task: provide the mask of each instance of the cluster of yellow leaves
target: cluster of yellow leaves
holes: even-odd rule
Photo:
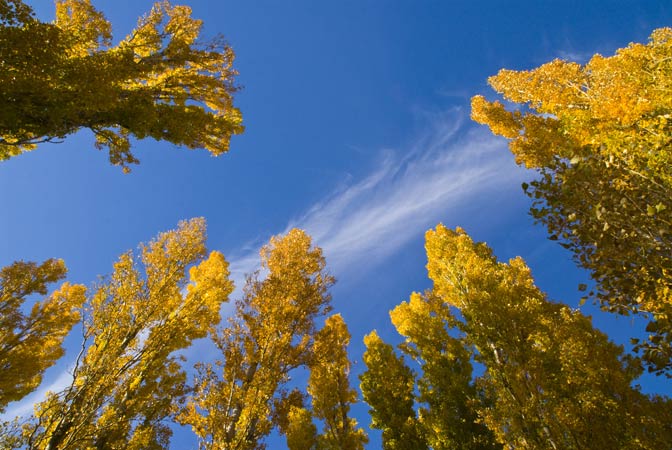
[[[449,334],[458,325],[450,310],[450,306],[431,291],[424,294],[413,293],[408,302],[403,302],[390,312],[390,318],[398,332],[406,339],[399,349],[414,360],[420,367],[422,376],[417,379],[417,401],[421,405],[418,409],[418,426],[422,429],[429,448],[493,449],[500,448],[494,441],[492,433],[480,423],[474,405],[477,400],[479,393],[473,383],[471,360],[472,354],[465,346],[463,341]]]
[[[502,448],[494,441],[494,436],[479,420],[475,406],[481,398],[473,382],[470,352],[462,340],[453,336],[457,322],[451,312],[448,304],[432,292],[428,292],[424,295],[414,293],[408,302],[403,302],[390,312],[392,322],[405,341],[398,346],[399,350],[417,364],[420,370],[416,373],[407,366],[402,357],[395,355],[393,347],[383,342],[374,332],[365,338],[366,351],[363,358],[368,370],[360,376],[364,398],[371,406],[372,426],[383,430],[383,448],[388,449],[424,448],[441,449],[455,448],[484,450]]]
[[[564,305],[550,302],[534,284],[529,269],[519,257],[505,263],[498,262],[486,244],[476,243],[461,229],[453,231],[440,225],[426,234],[427,266],[433,289],[423,295],[416,293],[389,313],[393,323],[405,340],[397,349],[419,365],[419,372],[414,372],[389,344],[384,343],[375,332],[366,337],[364,359],[367,369],[361,376],[363,397],[371,407],[372,426],[383,430],[384,449],[427,448],[496,449],[501,448],[541,449],[620,448],[652,449],[665,448],[672,439],[670,424],[672,404],[669,399],[645,395],[631,385],[642,370],[637,360],[623,355],[623,349],[610,342],[605,335],[592,327],[590,319]],[[472,373],[472,360],[482,365],[484,372],[474,377]]]
[[[305,406],[305,395],[296,388],[288,394],[284,393],[274,402],[274,418],[279,431],[286,436],[287,447],[291,450],[334,450],[338,449],[355,450],[362,450],[369,439],[363,429],[357,428],[357,421],[349,416],[350,407],[357,401],[356,391],[351,388],[349,380],[350,364],[347,353],[347,347],[350,341],[350,334],[340,313],[327,318],[324,326],[315,336],[308,366],[310,373],[306,390],[310,397],[310,407]],[[315,419],[323,425],[322,433],[318,433]]]
[[[660,448],[672,439],[667,422],[672,406],[669,401],[646,396],[630,386],[641,370],[636,362],[622,355],[623,349],[609,342],[605,335],[592,327],[590,319],[564,305],[549,302],[534,284],[529,269],[519,257],[506,264],[498,262],[487,245],[474,243],[462,230],[452,231],[440,226],[427,232],[428,273],[434,284],[434,293],[446,304],[458,309],[463,319],[459,325],[467,343],[476,350],[475,359],[486,367],[486,373],[476,381],[491,404],[478,408],[478,414],[501,443],[518,448]],[[649,422],[650,428],[642,427],[642,420]]]
[[[66,269],[61,261],[50,260],[39,266],[31,263],[16,263],[0,272],[3,333],[0,337],[0,360],[7,369],[0,377],[0,397],[3,406],[26,395],[39,384],[42,372],[62,355],[61,341],[82,315],[84,342],[72,370],[71,384],[35,406],[34,416],[19,430],[18,424],[0,424],[0,443],[11,448],[56,449],[122,448],[127,449],[168,448],[171,431],[168,425],[172,419],[192,426],[205,449],[256,449],[274,426],[279,426],[291,448],[362,449],[368,437],[347,414],[357,395],[348,382],[350,363],[346,352],[351,337],[340,314],[329,317],[318,333],[314,320],[330,311],[328,289],[334,280],[326,271],[322,252],[302,230],[291,230],[286,236],[273,238],[261,251],[262,269],[250,276],[228,326],[216,331],[221,307],[233,290],[226,259],[215,250],[206,257],[204,219],[193,219],[141,246],[139,256],[130,251],[120,256],[111,275],[92,289],[87,298],[84,287],[65,284],[44,302],[37,302],[28,317],[18,310],[25,296],[34,293],[46,294],[46,284],[62,279]],[[179,351],[210,334],[223,356],[216,364],[200,364],[194,388],[189,387]],[[287,394],[284,389],[291,371],[301,367],[311,370],[307,390],[311,397],[312,411],[303,408],[304,395],[297,391]],[[313,419],[325,424],[324,432],[318,435]]]
[[[140,258],[141,270],[132,252],[125,253],[115,264],[112,276],[96,288],[87,303],[84,327],[85,342],[72,373],[72,383],[62,392],[51,394],[47,400],[36,407],[35,420],[24,427],[27,446],[33,449],[85,448],[120,448],[131,449],[166,448],[170,432],[165,421],[176,413],[186,394],[186,376],[175,352],[189,346],[193,340],[207,336],[220,320],[220,307],[234,288],[228,277],[228,265],[220,253],[213,252],[205,259],[205,224],[202,218],[180,223],[178,230],[161,234],[147,245],[142,245]]]
[[[169,446],[171,419],[191,426],[204,449],[263,449],[262,440],[276,425],[292,450],[363,449],[368,437],[347,414],[358,397],[350,385],[349,332],[341,315],[330,316],[318,332],[314,320],[330,311],[328,290],[334,280],[327,272],[322,252],[301,229],[273,239],[261,251],[261,270],[249,277],[229,325],[216,331],[221,307],[233,290],[225,257],[216,251],[206,256],[204,220],[194,219],[142,246],[139,256],[130,251],[120,256],[112,274],[87,294],[84,286],[66,284],[26,312],[20,309],[27,296],[47,293],[46,285],[64,278],[63,262],[15,263],[0,272],[0,410],[38,387],[43,371],[61,356],[64,336],[83,317],[84,344],[72,370],[72,383],[36,406],[34,416],[17,435],[16,424],[0,424],[0,445],[33,449],[90,448],[159,449]],[[474,243],[463,231],[439,227],[427,233],[428,270],[435,287],[424,294],[415,293],[389,314],[403,341],[397,352],[374,332],[366,337],[361,390],[371,408],[372,426],[382,430],[384,449],[494,449],[665,448],[672,440],[672,404],[668,399],[645,395],[632,385],[642,368],[578,312],[550,301],[538,290],[522,258],[500,263],[485,244]],[[542,177],[532,183],[533,215],[590,270],[598,284],[596,297],[613,310],[651,312],[650,341],[640,345],[653,370],[672,369],[672,181],[670,143],[672,104],[672,29],[659,29],[647,45],[632,44],[612,57],[595,56],[585,66],[557,60],[530,71],[503,70],[489,82],[507,100],[522,105],[521,110],[507,111],[502,103],[473,97],[473,118],[508,139],[519,164],[538,170]],[[228,150],[230,137],[242,131],[240,112],[232,105],[234,52],[222,41],[200,42],[201,21],[192,18],[190,8],[159,1],[128,37],[113,46],[111,24],[86,0],[57,0],[55,23],[39,23],[22,0],[0,2],[0,160],[87,127],[96,134],[97,146],[109,149],[111,163],[125,167],[138,161],[130,151],[130,139],[150,137],[219,154]],[[213,364],[200,364],[192,390],[177,352],[210,334],[222,357]],[[309,370],[307,394],[286,390],[293,369]],[[472,359],[484,366],[483,375],[472,374]]]
[[[669,169],[670,155],[665,149],[669,143],[669,122],[672,97],[669,93],[672,81],[669,74],[672,63],[669,58],[672,51],[672,28],[654,30],[649,44],[631,44],[611,57],[596,55],[584,66],[573,62],[555,60],[530,71],[501,70],[499,74],[489,79],[491,86],[507,100],[525,106],[528,110],[508,112],[500,102],[488,102],[481,95],[472,98],[472,116],[477,122],[487,124],[493,132],[512,139],[511,148],[520,163],[530,168],[546,167],[553,156],[569,159],[577,157],[581,158],[597,153],[606,160],[611,160],[640,171],[642,162],[646,162],[646,175],[655,174],[668,183],[672,181]]]
[[[324,424],[324,431],[316,440],[317,448],[323,450],[337,449],[350,450],[362,450],[368,439],[364,431],[357,428],[357,421],[348,416],[350,406],[357,402],[357,392],[351,388],[349,380],[350,366],[347,350],[350,340],[350,334],[342,317],[337,314],[326,319],[324,327],[315,336],[315,340],[312,351],[313,358],[310,364],[310,373],[307,391],[311,398],[313,416]],[[289,448],[310,450],[311,446]],[[288,443],[291,438],[288,433]]]
[[[27,297],[34,294],[47,295],[47,285],[65,277],[66,269],[63,261],[51,259],[39,265],[34,263],[16,262],[0,270],[0,368],[0,413],[9,402],[20,399],[35,389],[41,382],[43,372],[57,361],[63,354],[62,341],[71,329],[80,320],[79,309],[85,301],[85,286],[64,283],[59,289],[43,300],[34,303],[26,315],[21,308]]]
[[[55,23],[43,23],[36,20],[29,8],[19,0],[15,0],[10,4],[4,3],[0,12],[0,94],[4,100],[0,113],[0,159],[6,159],[34,148],[37,143],[62,138],[86,127],[94,132],[98,148],[108,148],[111,162],[128,170],[128,165],[139,162],[130,151],[130,137],[164,140],[193,149],[205,148],[215,155],[228,151],[231,136],[243,131],[240,111],[232,105],[232,95],[235,91],[232,49],[219,38],[206,43],[199,40],[201,21],[192,18],[190,7],[172,5],[167,1],[157,2],[148,15],[140,19],[137,28],[117,45],[112,45],[111,25],[89,0],[57,0]]]
[[[274,421],[273,406],[282,387],[289,379],[289,371],[309,363],[315,331],[315,318],[329,311],[330,296],[327,291],[334,279],[326,273],[321,249],[312,245],[310,237],[301,230],[293,229],[285,236],[272,238],[269,244],[260,250],[262,271],[249,277],[245,286],[243,299],[237,303],[235,315],[229,319],[228,326],[220,330],[214,338],[223,358],[215,364],[201,364],[195,382],[193,395],[179,417],[181,423],[191,425],[205,449],[256,449],[260,439],[271,431]]]
[[[510,148],[519,163],[539,171],[540,178],[523,187],[533,199],[532,216],[546,225],[551,236],[573,251],[577,262],[590,271],[596,283],[596,291],[591,294],[610,310],[622,313],[643,312],[654,316],[647,329],[651,334],[648,342],[639,343],[650,370],[661,372],[672,370],[672,191],[672,121],[672,28],[663,28],[654,31],[648,44],[631,44],[610,57],[595,55],[586,65],[556,60],[529,71],[503,70],[488,81],[506,100],[519,104],[519,110],[509,111],[498,101],[490,102],[479,96],[472,98],[472,118],[478,122],[488,125],[493,132],[510,139]]]

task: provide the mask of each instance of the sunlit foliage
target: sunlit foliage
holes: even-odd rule
[[[324,327],[315,335],[315,341],[313,347],[313,358],[310,364],[310,373],[307,391],[311,398],[312,412],[315,418],[324,424],[323,432],[317,437],[317,450],[362,450],[368,440],[364,431],[357,427],[357,421],[349,416],[350,408],[357,400],[357,392],[350,387],[349,376],[351,364],[346,351],[350,341],[350,334],[342,317],[337,314],[326,319]]]
[[[494,441],[493,435],[479,420],[475,406],[483,407],[483,395],[474,383],[471,363],[472,353],[463,340],[449,334],[459,325],[450,310],[450,305],[430,291],[423,295],[416,293],[412,294],[408,302],[403,302],[390,312],[390,317],[398,332],[405,337],[405,341],[399,346],[401,351],[415,361],[420,369],[421,376],[417,378],[417,401],[419,405],[419,424],[422,428],[429,447],[436,450],[443,449],[493,449],[500,448]]]
[[[202,218],[180,223],[178,230],[160,234],[156,239],[142,246],[139,259],[131,252],[124,253],[115,264],[113,274],[102,282],[90,295],[85,309],[84,336],[81,352],[72,370],[72,382],[62,391],[49,394],[47,399],[36,406],[33,420],[24,427],[25,445],[32,449],[77,449],[100,448],[149,449],[167,447],[171,432],[168,425],[186,395],[186,377],[176,351],[188,347],[194,339],[202,338],[212,331],[220,319],[220,307],[234,287],[228,278],[228,265],[220,253],[213,252],[205,259],[205,224]]]
[[[203,449],[223,450],[263,448],[262,438],[268,434],[277,421],[273,404],[281,403],[283,390],[293,369],[306,366],[310,362],[315,332],[315,319],[330,310],[328,289],[334,280],[326,271],[321,249],[312,245],[310,237],[301,230],[293,229],[284,236],[272,238],[269,244],[261,249],[262,270],[248,278],[242,300],[237,303],[235,313],[213,339],[221,354],[220,358],[215,364],[200,364],[192,398],[179,417],[180,422],[191,425]]]
[[[365,358],[367,370],[362,376],[363,397],[372,407],[373,426],[383,429],[384,448],[495,448],[548,449],[615,448],[663,449],[672,439],[671,415],[672,402],[665,398],[644,395],[632,385],[642,369],[637,360],[624,355],[622,348],[611,343],[604,334],[592,327],[590,319],[564,305],[550,302],[534,284],[529,269],[519,257],[506,264],[498,262],[486,244],[474,243],[462,230],[452,231],[440,225],[427,233],[428,272],[435,287],[424,295],[414,294],[391,312],[392,321],[405,340],[398,348],[420,364],[416,374],[375,334],[367,336]],[[471,359],[483,366],[483,373],[473,377]],[[414,434],[400,435],[404,429],[419,430]],[[422,436],[426,443],[407,444]]]
[[[58,281],[65,277],[66,269],[64,261],[51,259],[41,264],[25,262],[16,262],[0,270],[0,413],[8,403],[20,399],[35,389],[41,382],[43,372],[57,361],[63,354],[62,342],[70,330],[80,319],[79,310],[85,299],[85,290],[84,286],[65,283],[56,291],[43,300],[33,303],[28,313],[23,311],[22,307],[27,298],[32,295],[46,296],[47,292],[47,285]]]
[[[349,416],[350,408],[357,400],[357,392],[350,386],[349,375],[351,363],[348,358],[347,349],[350,339],[350,334],[344,321],[339,313],[326,318],[324,327],[315,336],[309,368],[310,372],[306,391],[310,397],[310,407],[304,406],[307,397],[296,389],[276,402],[276,414],[279,431],[286,436],[288,450],[362,450],[368,439],[366,433],[357,426],[357,421]],[[318,434],[315,419],[324,426],[322,432]]]
[[[538,172],[539,177],[523,188],[533,200],[532,215],[547,226],[550,236],[572,251],[578,264],[588,269],[596,283],[596,290],[591,293],[607,309],[621,313],[634,311],[651,314],[652,320],[647,327],[651,337],[638,345],[652,370],[669,373],[672,368],[672,171],[672,95],[672,29],[665,28],[654,31],[648,44],[631,44],[610,57],[595,55],[586,65],[556,60],[529,71],[503,70],[489,80],[491,86],[518,109],[509,112],[499,101],[490,102],[479,96],[472,98],[472,118],[510,140],[510,148],[519,163]]]
[[[564,305],[548,301],[534,284],[529,269],[520,257],[510,260],[508,264],[498,262],[486,244],[473,242],[462,230],[452,231],[442,226],[427,232],[428,273],[434,284],[434,293],[446,304],[458,310],[462,318],[458,326],[468,344],[475,350],[475,360],[484,365],[487,371],[477,380],[477,384],[484,392],[487,403],[478,409],[478,414],[501,443],[516,448],[544,449],[615,448],[659,448],[672,440],[672,429],[667,421],[672,403],[655,398],[649,398],[630,386],[641,371],[637,362],[623,355],[623,349],[610,342],[604,334],[592,327],[590,319]]]
[[[112,28],[101,12],[93,7],[90,0],[56,0],[56,20],[52,23],[41,23],[21,0],[3,0],[0,6],[0,161],[32,149],[40,142],[61,140],[81,129],[89,129],[95,134],[97,147],[108,149],[110,162],[127,170],[138,161],[131,151],[131,138],[164,140],[193,149],[203,148],[215,155],[228,151],[231,136],[243,131],[241,113],[233,106],[232,95],[236,89],[234,85],[233,51],[220,37],[206,42],[200,39],[201,21],[192,18],[190,7],[172,5],[167,1],[159,1],[128,36],[116,44],[112,43]]]

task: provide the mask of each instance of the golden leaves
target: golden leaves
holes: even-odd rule
[[[462,229],[450,230],[440,225],[426,233],[427,267],[434,288],[423,294],[414,294],[390,312],[391,320],[405,341],[398,345],[399,355],[374,332],[364,338],[366,349],[364,359],[367,369],[360,377],[364,398],[371,407],[372,427],[383,430],[383,448],[545,448],[658,448],[671,438],[667,424],[672,405],[669,400],[643,395],[632,383],[642,369],[637,361],[623,355],[623,349],[610,342],[604,334],[593,328],[590,319],[564,305],[550,302],[534,283],[529,269],[521,258],[499,263],[485,243],[475,243]],[[473,377],[471,360],[480,363],[484,372]],[[403,361],[405,355],[420,369],[416,373]]]
[[[215,156],[228,151],[231,136],[243,132],[241,112],[233,106],[235,71],[232,66],[235,55],[232,49],[219,38],[209,41],[200,41],[201,21],[191,17],[191,9],[185,6],[173,6],[167,1],[157,2],[147,16],[141,18],[136,29],[115,47],[111,43],[111,25],[89,0],[59,0],[56,4],[56,20],[52,25],[32,20],[26,27],[8,26],[0,30],[2,41],[8,45],[0,47],[0,56],[6,68],[0,76],[0,90],[8,102],[0,113],[0,159],[6,159],[31,149],[38,143],[63,138],[83,128],[91,129],[96,137],[96,147],[108,149],[111,164],[122,166],[125,171],[139,160],[131,152],[130,138],[156,138],[192,149],[205,148]],[[8,22],[14,16],[6,11]]]
[[[56,282],[65,276],[66,270],[63,261],[51,259],[39,265],[34,263],[16,262],[0,271],[0,365],[3,369],[0,373],[0,412],[11,401],[20,399],[35,389],[41,382],[43,372],[55,363],[63,354],[62,342],[72,327],[80,320],[79,309],[85,301],[85,286],[66,283],[44,300],[35,302],[28,313],[24,313],[21,308],[27,297],[32,294],[46,295],[47,291],[47,284]]]
[[[479,96],[472,98],[472,117],[478,122],[488,125],[493,132],[510,139],[509,146],[518,163],[537,170],[540,177],[524,188],[533,201],[532,216],[547,226],[551,237],[573,252],[578,263],[591,272],[597,288],[590,294],[608,309],[619,313],[642,312],[653,316],[647,330],[651,333],[648,341],[640,343],[640,348],[652,371],[665,372],[672,369],[672,327],[668,318],[672,282],[666,274],[672,273],[672,201],[672,154],[669,150],[672,129],[669,118],[672,113],[672,29],[664,28],[653,31],[649,44],[631,44],[608,57],[596,55],[585,65],[556,60],[529,71],[503,70],[488,81],[505,99],[518,104],[518,110],[507,111],[500,102],[489,102]]]
[[[493,133],[501,135],[510,139],[517,138],[521,130],[520,119],[520,113],[506,111],[503,104],[499,102],[487,102],[484,97],[479,95],[472,97],[471,102],[472,111],[471,118],[478,123],[492,124],[491,128]]]
[[[102,47],[108,47],[111,43],[111,25],[105,18],[102,13],[96,10],[91,4],[90,0],[56,0],[56,16],[55,25],[62,30],[67,41],[67,52],[70,57],[84,57],[97,51]]]
[[[650,404],[652,400],[631,387],[633,379],[639,374],[637,364],[632,365],[623,355],[623,349],[608,341],[606,336],[592,327],[589,319],[563,305],[549,302],[534,284],[529,269],[521,258],[514,258],[506,264],[497,261],[485,244],[474,243],[462,230],[453,231],[440,226],[427,233],[428,272],[434,283],[434,292],[443,302],[458,308],[461,318],[457,327],[464,334],[464,338],[476,351],[474,358],[485,366],[487,372],[476,380],[486,396],[486,405],[478,406],[478,414],[501,443],[522,448],[622,448],[637,442],[647,448],[656,448],[659,436],[641,439],[639,425],[631,419],[642,404]],[[657,433],[664,432],[663,413],[648,417]],[[620,424],[623,433],[615,433],[615,424]]]
[[[365,432],[357,427],[357,420],[348,416],[351,405],[355,404],[357,397],[356,391],[350,387],[349,378],[351,364],[348,357],[347,350],[350,340],[350,334],[340,313],[327,318],[324,326],[315,336],[307,391],[311,398],[312,412],[315,418],[324,423],[324,432],[317,437],[318,443],[318,448],[337,448],[347,450],[356,450],[363,449],[368,439]],[[287,438],[289,443],[292,437],[288,431]],[[300,419],[305,421],[305,416],[301,414]],[[306,429],[306,425],[302,425],[301,429]]]
[[[227,327],[222,328],[213,338],[221,353],[221,359],[215,364],[199,364],[193,396],[178,417],[179,423],[190,424],[206,449],[255,449],[259,440],[269,432],[277,420],[274,416],[275,401],[293,369],[304,366],[311,361],[316,317],[330,310],[328,289],[334,281],[326,272],[321,248],[313,246],[311,239],[303,230],[293,229],[284,236],[273,237],[260,251],[262,271],[249,277],[244,288],[243,299],[237,303],[236,310]],[[200,267],[194,274],[200,279],[207,272]],[[337,339],[344,339],[341,326],[337,332]],[[218,257],[214,256],[212,264],[216,266]]]
[[[179,223],[178,229],[160,234],[153,240],[142,246],[139,260],[132,252],[124,253],[115,264],[113,274],[95,289],[86,308],[83,351],[73,370],[73,383],[63,391],[36,408],[37,422],[26,429],[33,437],[33,448],[62,448],[79,441],[98,448],[145,448],[166,443],[170,433],[163,421],[173,415],[186,394],[186,376],[174,352],[188,347],[194,339],[205,337],[220,320],[220,308],[234,288],[228,277],[228,264],[220,253],[214,252],[205,260],[205,224],[202,218]],[[77,297],[83,302],[83,288],[65,285],[53,298]]]

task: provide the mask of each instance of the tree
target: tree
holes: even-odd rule
[[[367,369],[361,376],[361,387],[366,401],[372,408],[373,427],[383,429],[383,446],[387,449],[495,449],[501,448],[494,440],[494,435],[480,422],[476,407],[484,403],[473,381],[471,360],[472,354],[462,338],[454,337],[457,321],[443,301],[430,291],[423,295],[416,293],[412,294],[409,302],[403,302],[390,312],[392,322],[405,341],[398,346],[399,351],[418,365],[419,371],[415,372],[406,365],[402,357],[396,355],[392,346],[385,343],[374,333],[364,338],[367,348],[364,358]]]
[[[360,387],[364,400],[372,407],[369,411],[372,420],[371,427],[382,430],[383,449],[388,450],[419,450],[429,448],[418,421],[414,407],[415,401],[414,391],[415,383],[415,377],[413,372],[405,363],[402,357],[396,355],[392,346],[386,343],[374,331],[364,338],[364,342],[367,348],[362,359],[368,369],[360,375],[361,382]]]
[[[590,319],[564,305],[550,302],[534,284],[529,269],[520,258],[511,259],[508,264],[498,262],[486,244],[473,242],[463,230],[452,231],[440,225],[436,229],[428,231],[426,238],[429,277],[434,281],[433,293],[446,305],[459,311],[461,319],[457,325],[467,344],[475,350],[474,359],[485,366],[485,373],[476,380],[487,401],[477,409],[478,414],[500,443],[512,448],[548,449],[611,448],[653,449],[667,447],[672,440],[672,428],[669,421],[672,405],[668,399],[646,396],[632,386],[641,369],[638,361],[623,355],[623,349],[610,342],[604,334],[592,327]]]
[[[321,450],[362,450],[368,439],[365,433],[361,428],[357,428],[357,421],[349,416],[350,407],[357,401],[356,391],[350,387],[349,379],[350,365],[347,352],[347,347],[350,341],[350,334],[344,321],[340,314],[335,314],[327,319],[323,328],[316,334],[312,352],[313,356],[310,365],[310,373],[307,391],[311,398],[313,416],[324,423],[324,431],[317,438],[317,448]]]
[[[293,229],[284,236],[272,238],[269,244],[261,249],[261,271],[249,277],[245,286],[242,300],[237,302],[235,313],[229,320],[229,324],[214,336],[214,341],[221,354],[221,359],[213,364],[199,364],[192,397],[178,418],[181,423],[191,425],[199,439],[201,448],[236,450],[263,448],[262,440],[278,422],[273,406],[284,403],[283,388],[289,379],[290,371],[309,364],[315,333],[315,319],[330,310],[328,289],[334,280],[326,271],[321,249],[312,245],[310,237],[301,230]],[[292,403],[301,407],[300,394],[298,399]]]
[[[481,450],[502,448],[495,442],[493,433],[480,422],[477,408],[486,408],[486,403],[478,387],[474,384],[471,361],[473,355],[463,338],[453,336],[459,324],[451,312],[449,305],[431,291],[424,294],[413,293],[408,302],[403,302],[390,312],[392,322],[400,334],[405,337],[405,342],[399,346],[400,351],[414,360],[420,367],[420,375],[416,377],[418,412],[418,420],[430,448],[437,450],[447,449]]]
[[[324,326],[315,336],[309,368],[310,372],[308,381],[307,392],[310,396],[311,409],[304,407],[305,397],[300,391],[295,390],[276,404],[277,424],[281,433],[286,435],[288,448],[292,450],[361,450],[368,441],[366,433],[357,426],[357,421],[349,416],[350,407],[357,401],[356,391],[350,387],[349,374],[351,365],[346,351],[350,341],[350,334],[341,315],[336,314],[327,318]],[[319,434],[313,419],[320,421],[323,425],[323,432]]]
[[[110,162],[128,171],[129,165],[139,162],[130,150],[130,138],[163,140],[192,149],[203,148],[215,155],[228,151],[231,136],[243,132],[241,113],[232,104],[235,71],[232,67],[235,52],[220,38],[210,41],[199,40],[201,21],[192,18],[190,7],[173,6],[167,1],[158,1],[149,14],[140,19],[137,28],[116,45],[112,45],[111,25],[89,0],[56,0],[56,21],[44,24],[35,18],[31,9],[20,0],[0,2],[0,154],[0,161],[32,149],[42,142],[57,141],[82,129],[89,129],[95,134],[97,147],[108,149]]]
[[[79,309],[85,300],[85,290],[84,286],[65,283],[45,300],[34,303],[27,314],[20,310],[27,297],[34,294],[47,295],[47,285],[65,278],[66,268],[62,260],[50,259],[39,265],[31,262],[16,262],[0,270],[0,368],[0,413],[9,402],[19,400],[32,391],[40,384],[43,372],[63,355],[62,341],[72,328],[80,319]]]
[[[540,177],[523,187],[533,200],[531,212],[536,220],[546,225],[550,236],[572,251],[578,264],[589,270],[596,283],[596,290],[590,294],[608,310],[620,313],[640,312],[651,318],[647,328],[650,339],[637,345],[652,371],[669,373],[672,369],[672,246],[672,98],[669,94],[672,83],[672,28],[654,30],[649,44],[631,44],[610,57],[595,55],[586,65],[556,60],[529,71],[503,70],[489,80],[490,85],[508,101],[520,106],[520,110],[508,111],[499,101],[489,102],[479,95],[472,99],[472,118],[510,140],[510,148],[519,163],[538,172]]]
[[[132,252],[124,253],[115,264],[113,274],[90,294],[85,310],[84,331],[85,340],[72,372],[72,383],[59,393],[51,393],[46,400],[36,406],[34,420],[24,427],[25,446],[30,449],[159,449],[168,446],[170,430],[165,422],[175,414],[186,394],[186,376],[175,352],[188,347],[194,339],[206,337],[220,320],[220,307],[234,287],[228,278],[228,265],[221,254],[213,252],[205,259],[205,223],[202,218],[180,223],[177,230],[163,233],[148,244],[141,246],[140,267]]]
[[[392,347],[373,333],[365,338],[367,371],[361,375],[363,396],[371,408],[373,426],[383,430],[383,447],[387,449],[426,448],[496,449],[500,448],[547,449],[613,448],[648,449],[666,448],[672,439],[672,403],[668,398],[643,395],[633,384],[642,369],[638,360],[624,355],[622,348],[610,342],[605,335],[592,327],[590,319],[564,305],[550,302],[534,284],[529,269],[519,257],[506,264],[499,262],[485,244],[473,242],[463,230],[452,231],[440,225],[426,234],[427,268],[434,287],[424,294],[412,294],[410,300],[399,305],[390,314],[393,323],[405,340],[397,349],[420,365],[417,372],[410,369]],[[483,373],[474,376],[472,372],[472,360],[480,364]]]

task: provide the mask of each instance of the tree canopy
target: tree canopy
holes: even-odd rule
[[[411,370],[389,345],[374,334],[365,337],[367,371],[361,375],[364,398],[372,408],[373,426],[383,430],[383,446],[388,449],[433,448],[489,449],[502,448],[541,449],[624,448],[654,449],[664,447],[672,440],[670,421],[672,403],[668,399],[645,395],[631,385],[642,369],[637,362],[590,324],[590,319],[564,305],[550,302],[534,284],[528,268],[520,258],[500,263],[485,244],[473,242],[463,230],[452,231],[440,225],[427,233],[428,273],[435,286],[426,295],[414,294],[390,313],[393,324],[405,339],[398,349],[417,363],[418,372]],[[472,359],[484,367],[484,372],[476,377],[472,373]]]
[[[89,129],[94,133],[97,147],[108,149],[110,162],[128,171],[129,165],[140,162],[131,151],[131,139],[155,138],[192,149],[206,149],[215,156],[228,151],[231,136],[243,132],[241,112],[233,106],[234,80],[236,72],[233,68],[234,52],[220,36],[208,41],[200,38],[202,22],[191,17],[191,9],[186,6],[173,6],[167,1],[158,1],[149,13],[140,19],[136,28],[117,44],[113,44],[111,23],[87,0],[56,0],[56,20],[52,23],[39,22],[29,7],[20,0],[0,1],[0,115],[0,161],[33,149],[41,142],[56,142],[82,129]]]
[[[672,83],[672,28],[654,30],[648,44],[631,44],[610,57],[595,55],[586,65],[556,60],[529,71],[503,70],[489,80],[491,87],[520,109],[508,111],[502,103],[477,96],[472,99],[472,118],[478,122],[488,125],[494,133],[510,139],[510,148],[519,163],[538,172],[540,177],[523,187],[534,202],[531,211],[534,218],[547,226],[550,236],[572,251],[578,264],[590,271],[597,287],[590,294],[609,310],[621,313],[640,312],[653,317],[647,329],[650,333],[649,340],[638,343],[651,370],[668,373],[672,368],[672,155],[670,151],[672,124],[672,98],[669,94]]]
[[[294,229],[284,236],[273,238],[260,252],[262,269],[265,273],[258,272],[250,276],[246,283],[242,300],[237,301],[235,315],[212,337],[222,356],[216,362],[199,364],[192,397],[178,419],[181,423],[191,425],[203,448],[215,450],[253,449],[261,447],[261,441],[277,423],[275,404],[284,400],[283,395],[291,371],[309,364],[315,331],[315,319],[330,310],[328,289],[334,280],[326,271],[321,249],[312,245],[311,238],[302,230]]]
[[[150,449],[167,447],[171,433],[167,423],[173,418],[188,392],[185,373],[176,351],[187,348],[193,340],[207,336],[220,321],[220,308],[234,287],[228,278],[228,264],[220,253],[214,251],[205,259],[205,223],[202,218],[180,223],[177,230],[163,233],[148,244],[142,245],[139,259],[131,252],[124,253],[114,265],[114,272],[89,295],[84,312],[82,348],[73,368],[71,383],[62,391],[49,394],[46,400],[36,405],[33,420],[24,426],[24,445],[31,449],[100,448]]]

